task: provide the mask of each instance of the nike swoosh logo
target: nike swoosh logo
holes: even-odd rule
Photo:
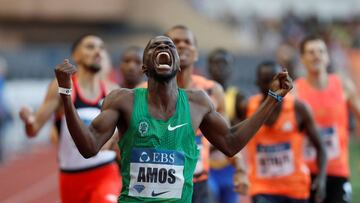
[[[169,124],[168,126],[168,130],[170,131],[174,131],[175,129],[179,128],[188,124],[189,123],[185,123],[183,124],[177,125],[173,127]]]
[[[158,193],[155,193],[153,190],[151,194],[154,198],[155,197],[169,192],[171,191],[166,191]]]

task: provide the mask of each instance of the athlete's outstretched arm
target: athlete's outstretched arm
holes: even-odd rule
[[[258,111],[251,117],[243,121],[232,127],[230,127],[221,115],[212,108],[210,110],[206,115],[201,123],[200,128],[203,133],[206,137],[212,144],[226,155],[232,157],[244,147],[247,143],[256,133],[261,126],[266,120],[268,116],[272,111],[273,107],[278,103],[274,98],[267,97],[260,107]]]
[[[119,117],[119,112],[113,108],[113,100],[114,94],[111,93],[105,100],[103,105],[102,112],[93,120],[92,124],[88,127],[82,122],[75,108],[70,95],[61,94],[62,101],[63,101],[67,126],[72,137],[79,151],[85,158],[89,158],[95,155],[99,152],[101,148],[112,136],[116,127]],[[71,89],[71,75],[75,73],[76,71],[75,67],[66,60],[63,64],[57,66],[55,70],[57,80],[58,80],[59,87]]]
[[[224,119],[220,114],[216,112],[213,106],[209,100],[209,98],[204,98],[204,102],[208,102],[203,106],[209,106],[208,110],[203,119],[200,125],[200,129],[209,141],[216,147],[228,156],[233,156],[242,149],[255,134],[266,120],[274,108],[278,101],[272,97],[268,96],[264,101],[256,112],[253,116],[243,121],[232,127],[229,127]],[[285,96],[292,88],[292,81],[287,72],[283,72],[276,75],[273,80],[271,84],[270,89],[278,95]]]

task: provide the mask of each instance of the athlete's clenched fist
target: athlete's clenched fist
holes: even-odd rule
[[[76,70],[75,66],[70,63],[69,64],[69,60],[65,59],[63,63],[56,66],[55,70],[55,74],[58,82],[59,87],[71,89],[71,77],[76,71]]]

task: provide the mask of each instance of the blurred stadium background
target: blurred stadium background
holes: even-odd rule
[[[65,58],[70,58],[70,43],[80,35],[86,33],[93,33],[102,37],[105,41],[112,58],[113,68],[117,69],[121,52],[126,47],[130,45],[144,46],[151,37],[162,33],[173,25],[184,24],[194,31],[198,41],[201,56],[197,65],[199,73],[206,75],[206,55],[214,48],[221,47],[229,49],[236,58],[236,64],[231,82],[249,95],[256,92],[254,81],[256,65],[260,60],[274,58],[286,61],[295,68],[297,74],[302,75],[302,69],[298,60],[297,45],[304,35],[315,32],[321,34],[328,44],[332,60],[331,69],[352,76],[360,92],[360,1],[356,0],[335,1],[331,0],[274,0],[270,1],[264,0],[175,0],[171,1],[163,0],[148,1],[144,0],[62,0],[0,0],[0,151],[0,202],[54,202],[58,200],[57,186],[56,151],[49,138],[49,124],[40,132],[40,136],[34,139],[27,139],[18,115],[19,108],[25,104],[36,110],[42,101],[49,81],[54,77],[53,72],[54,67]],[[351,161],[354,202],[360,203],[360,147],[359,140],[354,134],[351,144]]]

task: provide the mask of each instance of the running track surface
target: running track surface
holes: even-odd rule
[[[33,150],[25,154],[16,155],[8,160],[0,166],[0,203],[59,203],[58,180],[58,171],[56,146],[50,145],[39,145]],[[242,203],[246,203],[250,202],[245,196],[239,201]]]
[[[40,145],[26,154],[16,155],[8,160],[0,166],[0,203],[59,203],[58,180],[58,174],[56,147],[49,145]]]

